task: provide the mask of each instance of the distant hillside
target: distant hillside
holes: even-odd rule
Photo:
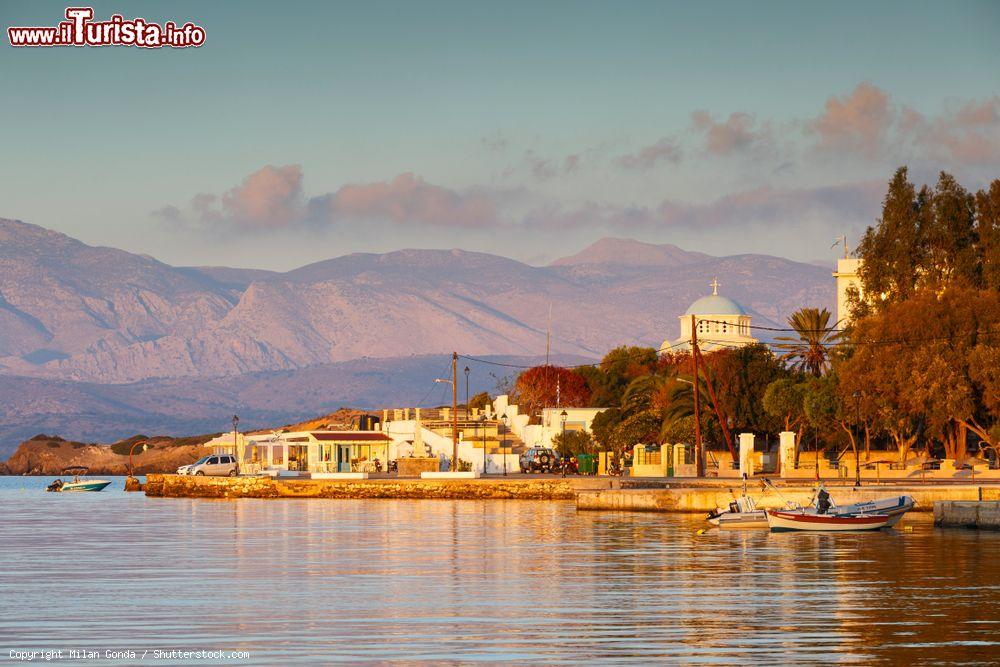
[[[630,239],[606,238],[594,243],[578,253],[552,261],[550,266],[569,266],[583,264],[608,264],[638,266],[665,266],[676,267],[711,259],[710,255],[698,252],[686,251],[672,244],[649,244]]]
[[[240,413],[246,428],[285,424],[350,405],[363,409],[435,400],[432,380],[447,372],[450,351],[481,357],[538,361],[545,353],[550,306],[553,359],[594,360],[620,344],[656,345],[679,334],[678,316],[719,277],[722,294],[741,302],[761,325],[779,323],[800,306],[834,307],[834,284],[828,268],[762,255],[715,257],[675,247],[609,238],[542,268],[495,255],[457,250],[402,250],[381,254],[357,253],[312,264],[285,273],[221,267],[177,267],[113,248],[92,247],[64,235],[22,222],[0,219],[0,459],[25,439],[42,432],[79,440],[108,442],[139,432],[184,435],[224,430],[232,413]],[[472,365],[471,390],[491,389],[508,368]]]
[[[223,378],[172,378],[125,384],[98,384],[0,375],[0,462],[12,453],[18,444],[39,433],[57,434],[67,439],[89,442],[114,442],[137,433],[185,436],[229,430],[231,415],[239,414],[241,430],[271,429],[285,426],[315,428],[322,422],[347,425],[359,410],[421,405],[432,406],[448,404],[452,400],[448,385],[434,383],[432,379],[450,374],[450,355],[432,355],[385,359],[363,359],[290,371],[253,373]],[[497,380],[512,369],[462,360],[470,369],[470,393],[494,389]],[[490,357],[490,361],[527,365],[539,362],[541,357]],[[584,357],[554,356],[553,363],[575,364],[587,361]],[[338,412],[344,406],[355,406],[353,411]]]
[[[157,378],[216,377],[258,372],[287,371],[367,357],[385,358],[461,351],[470,354],[532,355],[544,352],[550,303],[553,323],[552,352],[596,357],[620,343],[655,345],[678,334],[677,318],[692,301],[708,292],[708,282],[718,275],[724,294],[744,303],[762,325],[781,321],[799,306],[833,306],[834,288],[828,269],[759,254],[713,257],[672,246],[609,238],[547,267],[534,267],[499,256],[455,250],[404,250],[382,254],[354,254],[308,265],[286,273],[222,268],[175,268],[144,256],[108,248],[93,248],[61,234],[16,221],[0,220],[0,373],[96,383],[128,383]]]

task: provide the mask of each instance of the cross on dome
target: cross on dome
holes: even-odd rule
[[[720,285],[719,281],[718,281],[717,277],[714,277],[712,283],[711,281],[710,285],[713,289],[713,296],[718,296],[718,288]]]

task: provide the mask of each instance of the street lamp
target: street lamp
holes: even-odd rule
[[[503,428],[502,433],[501,449],[503,461],[503,475],[507,477],[506,439],[506,429],[508,425],[508,417],[505,413],[501,418],[502,428]]]
[[[561,432],[565,434],[565,430],[568,414],[564,409],[560,414]]]
[[[860,398],[860,392],[854,392],[853,396],[855,400],[856,414],[856,431],[855,444],[856,466],[856,486],[860,487],[861,483],[860,460],[860,439],[861,435],[860,430],[860,415],[861,411]]]
[[[234,435],[234,455],[236,476],[240,474],[239,450],[238,447],[238,432],[239,416],[234,414],[232,418],[233,431]]]
[[[132,477],[134,475],[133,454],[136,447],[140,444],[142,445],[142,451],[144,452],[148,450],[148,445],[147,441],[138,441],[131,446],[129,454],[129,477]]]

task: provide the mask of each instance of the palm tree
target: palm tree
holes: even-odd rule
[[[830,348],[840,340],[840,333],[830,325],[831,314],[825,307],[821,310],[816,308],[802,308],[794,313],[787,320],[789,325],[797,332],[797,337],[776,337],[776,341],[783,341],[776,346],[787,351],[781,356],[782,360],[789,361],[794,369],[819,377],[829,368]]]

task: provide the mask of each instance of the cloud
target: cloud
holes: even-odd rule
[[[903,109],[899,123],[901,132],[906,139],[924,151],[929,158],[956,163],[989,164],[1000,164],[1000,96],[981,101],[975,100],[966,102],[946,111],[936,118],[927,118],[913,109]]]
[[[818,221],[839,225],[870,222],[877,216],[881,197],[884,192],[884,183],[872,181],[835,186],[793,189],[757,188],[730,194],[704,204],[694,204],[667,198],[655,207],[623,206],[591,203],[569,210],[552,207],[540,207],[529,213],[525,221],[528,225],[558,228],[594,227],[620,229],[651,228],[736,228],[759,224],[775,227],[794,228],[807,221]]]
[[[251,230],[281,229],[297,225],[303,220],[305,206],[301,188],[302,172],[298,164],[279,167],[268,165],[249,175],[238,185],[225,192],[221,197],[208,193],[195,194],[185,209],[170,204],[152,213],[167,225],[191,228],[203,228],[236,227]]]
[[[644,170],[652,169],[662,162],[668,162],[674,164],[680,163],[683,157],[683,151],[674,140],[667,138],[662,138],[653,144],[642,148],[637,152],[620,156],[614,161],[617,165],[625,169]]]
[[[268,165],[246,177],[241,184],[228,190],[220,197],[206,193],[195,195],[185,208],[169,205],[153,212],[153,216],[172,226],[206,230],[232,228],[254,231],[276,230],[346,222],[375,220],[449,227],[480,227],[496,223],[497,213],[493,194],[482,190],[458,191],[430,183],[411,173],[403,173],[388,181],[345,185],[334,191],[306,199],[302,191],[302,170],[297,164],[278,167]]]
[[[313,198],[309,204],[310,216],[322,221],[335,222],[372,219],[382,219],[400,223],[416,223],[438,226],[463,227],[481,227],[494,224],[498,216],[493,198],[481,192],[473,191],[462,193],[429,183],[411,173],[404,173],[387,182],[345,185],[335,192]]]
[[[286,227],[301,220],[303,209],[301,186],[302,172],[298,165],[275,167],[268,165],[245,178],[241,185],[234,187],[222,196],[223,215],[241,226],[261,229]],[[199,195],[191,204],[197,208],[200,196],[202,210],[210,211],[215,200],[210,195]]]
[[[725,121],[720,122],[715,120],[710,113],[704,110],[696,110],[691,116],[694,129],[704,135],[705,149],[711,155],[724,156],[756,150],[768,150],[772,148],[774,140],[770,122],[758,123],[754,115],[743,112],[732,113]]]
[[[891,162],[919,160],[955,165],[1000,164],[1000,97],[954,103],[935,116],[927,116],[910,107],[895,105],[887,92],[868,82],[862,82],[849,95],[829,97],[822,113],[805,124],[806,134],[816,137],[815,149],[822,152],[862,156],[868,159],[883,158]]]
[[[878,155],[885,145],[894,117],[889,101],[889,95],[871,83],[862,82],[849,95],[842,97],[831,96],[827,101],[823,112],[807,124],[807,131],[818,135],[818,149],[842,152],[859,152],[870,157]]]

